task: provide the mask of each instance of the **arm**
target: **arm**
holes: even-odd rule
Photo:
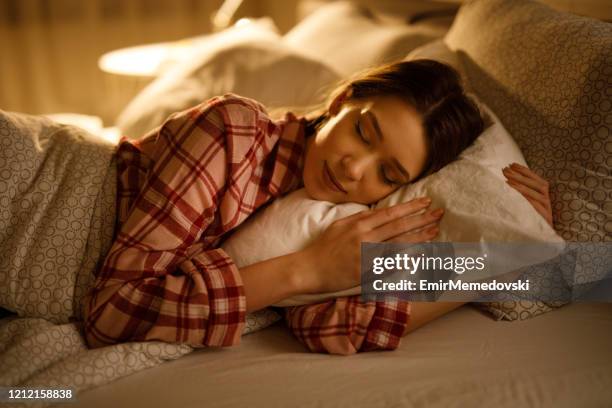
[[[247,303],[246,309],[247,313],[256,311],[290,297],[303,293],[307,290],[305,281],[302,277],[307,276],[311,271],[306,261],[302,251],[267,260],[241,268],[240,272],[243,282]]]
[[[406,333],[410,333],[429,322],[434,320],[466,304],[468,302],[412,302],[411,315],[411,321]]]
[[[287,323],[296,337],[310,350],[315,352],[348,355],[360,352],[380,350],[394,350],[399,346],[401,337],[458,308],[468,302],[360,302],[359,295],[331,300],[320,304],[291,307],[286,309],[285,314]]]
[[[241,134],[227,146],[226,123],[232,124],[232,112],[238,112],[244,123],[245,110],[211,104],[200,106],[173,116],[157,131],[149,135],[144,143],[154,161],[140,192],[132,205],[84,303],[85,337],[90,348],[126,341],[157,340],[186,343],[196,347],[209,346],[225,346],[239,343],[247,309],[245,293],[253,293],[253,277],[246,271],[246,286],[236,266],[223,250],[213,248],[221,226],[229,228],[235,225],[240,206],[232,196],[225,200],[227,190],[239,195],[244,182],[231,179],[231,187],[227,187],[228,169],[240,168],[236,162],[244,157],[235,152],[251,148],[245,143],[253,143],[254,138],[246,137],[246,126],[239,126]],[[268,270],[270,279],[282,280],[286,274],[280,267]],[[207,229],[214,231],[201,240],[202,232]],[[279,293],[270,296],[283,296]]]
[[[287,324],[297,338],[311,351],[324,353],[348,355],[360,352],[379,350],[393,350],[398,347],[402,336],[406,334],[411,317],[412,302],[397,301],[391,302],[361,302],[358,295],[330,300],[324,303],[286,308],[285,313]]]
[[[185,341],[194,345],[212,343],[206,338],[210,328],[222,316],[215,316],[218,305],[232,303],[237,305],[234,315],[228,316],[234,323],[226,328],[227,336],[215,336],[217,342],[224,344],[233,342],[244,313],[244,297],[239,272],[223,251],[187,251],[211,222],[218,203],[215,197],[225,184],[223,171],[211,172],[197,168],[207,153],[217,148],[223,135],[218,116],[212,113],[196,119],[182,113],[171,118],[158,130],[148,135],[142,142],[152,149],[151,153],[154,163],[96,278],[94,285],[84,301],[85,337],[89,347],[98,347],[124,341],[143,340]],[[183,126],[192,127],[197,123],[202,125],[186,131],[181,131]],[[210,290],[220,287],[233,288],[225,292]],[[224,161],[223,152],[210,156]]]
[[[422,325],[461,305],[463,303],[433,304],[401,301],[361,302],[359,295],[334,299],[318,304],[286,308],[286,321],[296,337],[312,351],[346,355],[358,352],[380,350],[392,350],[398,347],[402,336]],[[437,224],[442,215],[436,211],[425,211],[430,201],[419,199],[387,209],[362,212],[333,223],[310,248],[315,249],[312,253],[311,275],[316,275],[319,269],[324,270],[319,279],[329,281],[318,285],[320,292],[333,291],[342,279],[353,274],[356,284],[360,283],[360,242],[423,242],[433,238],[438,234]]]
[[[461,306],[467,302],[417,302],[390,304],[386,302],[368,303],[361,303],[358,297],[337,299],[320,304],[299,306],[286,309],[286,320],[296,337],[312,351],[339,354],[351,354],[362,351],[395,349],[399,344],[400,337],[413,331],[431,321]],[[528,169],[515,163],[503,171],[510,185],[522,194],[552,227],[553,221],[547,182]],[[380,316],[394,316],[381,320]],[[402,309],[404,313],[398,313],[396,309]]]

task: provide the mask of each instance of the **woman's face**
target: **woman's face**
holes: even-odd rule
[[[412,180],[422,171],[426,160],[426,143],[420,116],[410,105],[395,97],[380,97],[371,99],[341,104],[341,101],[335,101],[330,108],[331,117],[319,131],[308,140],[303,177],[306,192],[313,199],[337,203],[350,202],[369,204],[376,202]]]

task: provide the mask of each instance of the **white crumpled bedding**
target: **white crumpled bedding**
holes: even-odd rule
[[[0,386],[26,386],[71,387],[76,392],[95,387],[144,369],[175,359],[192,351],[190,346],[157,342],[134,342],[91,350],[86,347],[81,332],[81,302],[93,280],[93,274],[111,244],[115,221],[116,171],[114,157],[115,145],[76,127],[58,124],[46,118],[0,111],[0,306],[16,314],[0,319]],[[267,326],[281,318],[270,308],[247,316],[246,334]]]

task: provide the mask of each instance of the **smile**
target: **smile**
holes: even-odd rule
[[[326,161],[324,161],[324,177],[323,177],[326,183],[332,189],[346,194],[347,192],[337,180],[334,176],[331,170],[328,166]]]

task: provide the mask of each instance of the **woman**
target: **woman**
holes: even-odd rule
[[[483,130],[483,120],[477,107],[464,93],[456,70],[430,59],[390,64],[370,71],[342,85],[332,95],[326,111],[308,118],[299,118],[288,112],[283,120],[273,121],[258,102],[231,94],[212,99],[189,110],[174,114],[159,128],[133,142],[122,140],[117,153],[119,186],[116,238],[84,303],[85,331],[88,346],[97,347],[124,341],[158,340],[187,343],[195,347],[238,345],[246,314],[297,294],[331,292],[360,284],[360,241],[422,242],[436,237],[443,209],[429,209],[430,200],[422,198],[384,210],[366,211],[333,223],[313,244],[303,250],[238,269],[218,244],[261,205],[302,186],[311,198],[339,203],[345,202],[374,203],[404,185],[436,171],[456,158]],[[310,350],[346,355],[359,351],[396,349],[402,335],[462,304],[456,303],[361,302],[357,296],[286,309],[287,322],[295,334]],[[536,195],[534,188],[539,179],[526,169],[514,167],[505,174],[532,204],[542,206],[544,216],[549,217],[550,206],[546,191]]]

